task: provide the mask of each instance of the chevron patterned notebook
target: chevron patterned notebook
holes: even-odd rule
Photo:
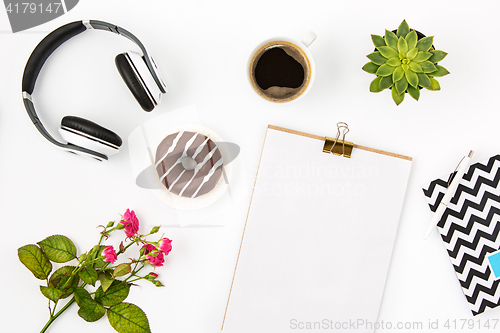
[[[472,164],[463,177],[454,196],[444,213],[437,227],[447,251],[473,315],[477,315],[500,304],[500,276],[499,272],[500,226],[500,155],[496,155],[484,161]],[[448,182],[447,178],[435,179],[423,190],[430,207],[431,211],[435,211],[444,195]]]

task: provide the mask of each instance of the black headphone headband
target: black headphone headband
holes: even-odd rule
[[[56,49],[65,42],[75,36],[89,29],[95,29],[109,31],[126,37],[136,44],[141,50],[143,54],[143,58],[151,74],[162,93],[166,92],[151,62],[149,54],[143,44],[133,34],[122,28],[107,22],[92,20],[87,21],[78,21],[66,24],[53,31],[42,40],[36,47],[30,56],[25,67],[22,80],[22,92],[24,105],[30,118],[37,129],[48,141],[62,148],[70,149],[70,151],[77,151],[98,157],[102,160],[108,160],[107,156],[86,148],[59,142],[52,137],[44,127],[37,116],[31,95],[34,90],[36,80],[45,62]]]

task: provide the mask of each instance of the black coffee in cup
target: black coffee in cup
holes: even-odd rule
[[[309,83],[311,74],[310,64],[306,55],[299,47],[292,43],[284,41],[273,41],[259,48],[252,57],[249,66],[249,74],[252,85],[257,92],[263,97],[274,102],[288,102],[300,96],[306,89]]]

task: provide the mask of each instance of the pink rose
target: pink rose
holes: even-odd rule
[[[155,267],[159,267],[163,266],[164,260],[164,255],[161,251],[155,256],[147,256],[150,264]],[[156,247],[151,244],[146,244],[142,247],[145,248],[145,253],[146,255],[151,252],[157,250]]]
[[[117,259],[117,255],[113,247],[114,246],[108,246],[103,250],[102,254],[105,258],[104,257],[104,261],[110,263],[114,263]]]
[[[131,211],[127,209],[124,215],[122,220],[120,221],[124,226],[124,230],[127,237],[131,237],[135,235],[138,231],[139,227],[139,222],[133,210]]]
[[[172,248],[171,242],[173,241],[167,238],[164,238],[159,241],[159,250],[165,254],[166,255],[168,255]]]

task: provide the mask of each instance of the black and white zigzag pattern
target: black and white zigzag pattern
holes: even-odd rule
[[[500,185],[500,155],[496,155],[485,161],[471,165],[468,171],[463,177],[455,194],[438,224],[438,228],[455,270],[458,279],[474,316],[490,308],[500,305],[500,279],[495,280],[495,277],[489,266],[486,256],[500,248]],[[430,183],[428,187],[423,189],[431,210],[435,211],[445,193],[448,181],[440,178]]]

